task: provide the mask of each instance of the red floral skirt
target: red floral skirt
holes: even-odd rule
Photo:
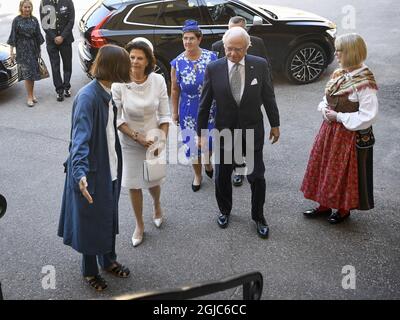
[[[332,123],[324,121],[316,138],[311,151],[310,157],[301,188],[305,198],[316,201],[322,206],[337,209],[349,210],[358,208],[359,204],[358,173],[357,152],[355,144],[356,132],[347,130],[342,124],[336,122]]]

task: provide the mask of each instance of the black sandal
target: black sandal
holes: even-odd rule
[[[102,291],[106,289],[107,288],[107,284],[104,278],[103,278],[99,275],[97,275],[91,278],[87,278],[85,277],[86,282],[94,289],[97,291]]]
[[[117,262],[114,262],[114,266],[110,267],[111,268],[104,270],[106,271],[109,273],[110,273],[117,277],[122,278],[128,278],[130,274],[130,270],[126,267]]]

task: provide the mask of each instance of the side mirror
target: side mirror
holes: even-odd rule
[[[253,26],[260,25],[264,24],[263,23],[263,19],[259,16],[254,16],[253,19]]]
[[[7,202],[5,198],[5,197],[0,194],[0,217],[1,219],[4,215],[6,211],[7,207]]]

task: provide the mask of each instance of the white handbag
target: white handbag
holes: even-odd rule
[[[155,159],[144,160],[143,165],[143,177],[145,181],[150,182],[156,181],[166,177],[166,166],[165,159],[161,158],[153,158]]]

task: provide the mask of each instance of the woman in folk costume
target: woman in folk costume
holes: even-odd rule
[[[329,214],[328,221],[333,224],[339,223],[349,217],[351,209],[368,210],[374,208],[373,191],[373,147],[374,139],[372,131],[372,125],[378,113],[377,86],[374,76],[364,62],[367,56],[367,49],[364,40],[357,34],[344,34],[337,38],[335,44],[336,56],[341,68],[335,71],[325,89],[325,96],[318,107],[324,119],[311,151],[310,157],[301,188],[305,198],[319,202],[319,207],[305,211],[304,216],[313,217],[323,214]],[[334,213],[332,209],[338,209]]]

